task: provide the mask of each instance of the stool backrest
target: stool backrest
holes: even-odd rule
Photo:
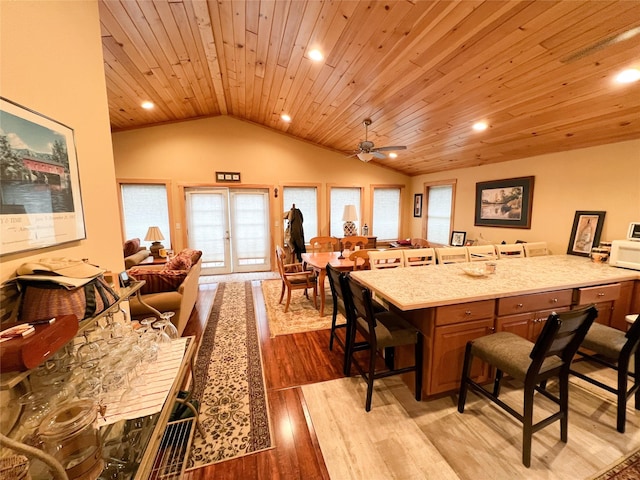
[[[371,292],[368,288],[360,284],[350,276],[344,276],[342,279],[345,306],[347,315],[347,321],[352,323],[360,333],[371,346],[372,352],[377,349],[376,334],[376,321],[374,313]]]
[[[637,349],[640,342],[640,315],[630,326],[625,335],[627,341],[622,349],[622,353],[630,352],[629,354]]]
[[[494,245],[478,245],[466,247],[469,257],[469,261],[473,262],[476,261],[483,261],[496,260],[497,256],[496,251]]]
[[[525,257],[523,245],[524,244],[518,243],[514,244],[501,244],[495,245],[496,250],[498,254],[498,259],[520,258]]]
[[[412,249],[403,249],[404,265],[406,267],[414,266],[431,265],[436,263],[436,256],[434,248],[414,248]]]
[[[526,257],[540,256],[544,256],[549,254],[547,244],[547,242],[530,242],[523,244],[524,253]]]
[[[337,269],[332,266],[328,263],[326,266],[327,275],[329,279],[329,282],[332,294],[334,312],[339,311],[341,306],[340,302],[341,300],[344,306],[344,295],[343,291],[342,278],[346,275]]]
[[[373,250],[368,252],[371,269],[404,267],[404,257],[401,249],[390,249],[388,250]]]
[[[456,263],[464,263],[469,261],[468,251],[466,247],[440,247],[435,249],[436,250],[437,260],[439,264]]]

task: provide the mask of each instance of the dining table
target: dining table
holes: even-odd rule
[[[324,316],[325,298],[325,288],[324,284],[326,276],[326,265],[329,264],[333,267],[341,271],[349,271],[353,270],[354,262],[348,258],[341,255],[341,252],[316,252],[314,253],[302,253],[301,256],[303,263],[317,273],[319,294],[320,298],[320,317]]]

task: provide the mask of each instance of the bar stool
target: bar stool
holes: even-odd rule
[[[613,387],[572,369],[570,373],[617,396],[617,432],[625,433],[626,417],[626,403],[631,396],[635,397],[635,409],[640,411],[640,354],[636,354],[640,340],[640,321],[637,321],[638,315],[627,315],[627,321],[635,317],[627,333],[605,325],[595,323],[588,332],[577,354],[583,360],[607,367],[617,371],[617,385]],[[633,354],[633,372],[629,372],[629,366]],[[632,386],[628,389],[628,378],[633,380]]]

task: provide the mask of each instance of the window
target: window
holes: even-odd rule
[[[373,214],[371,234],[377,236],[379,240],[394,240],[399,238],[400,232],[400,207],[401,189],[398,187],[373,187]]]
[[[360,232],[360,223],[359,223],[361,212],[361,188],[336,187],[332,187],[330,191],[330,235],[340,238],[344,236],[343,219],[342,221],[345,205],[355,205],[358,218],[354,221],[357,231]]]
[[[305,240],[307,243],[312,238],[318,236],[318,214],[317,191],[317,187],[289,187],[285,186],[283,189],[283,205],[286,212],[294,205],[302,212],[303,218],[303,225]]]
[[[448,245],[449,243],[453,212],[453,202],[455,186],[455,182],[449,182],[445,183],[426,185],[427,210],[426,223],[426,238],[430,243]]]
[[[139,238],[144,246],[146,233],[150,226],[158,226],[165,239],[161,243],[166,248],[171,248],[171,235],[168,206],[167,189],[166,184],[120,184],[123,215],[123,229],[126,239]],[[152,242],[147,242],[149,247]]]

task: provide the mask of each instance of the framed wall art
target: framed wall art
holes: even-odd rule
[[[413,216],[416,217],[421,217],[422,215],[423,198],[423,194],[414,194],[414,212]]]
[[[606,212],[604,211],[576,211],[570,237],[567,253],[573,255],[584,256],[589,257],[592,247],[599,245],[600,238]]]
[[[531,229],[531,220],[534,180],[533,176],[482,182],[476,183],[475,222],[476,226],[506,227]]]
[[[79,240],[86,238],[78,168],[73,130],[65,125],[4,98],[0,98],[0,255],[48,247]]]

